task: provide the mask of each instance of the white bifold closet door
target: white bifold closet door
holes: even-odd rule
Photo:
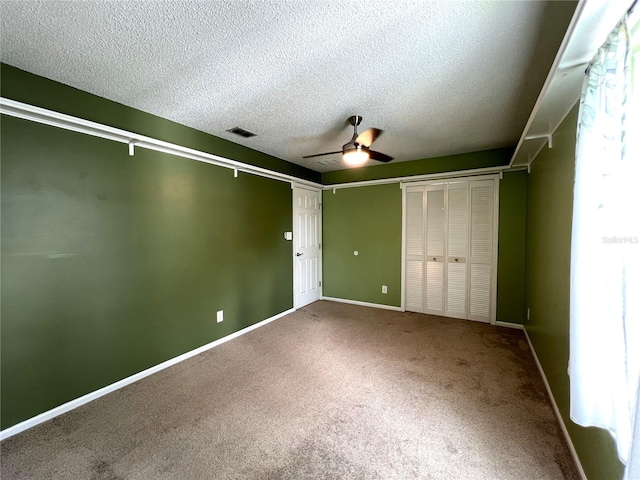
[[[426,229],[425,233],[426,243],[426,282],[424,294],[425,298],[425,305],[424,312],[442,315],[445,309],[445,291],[443,282],[445,277],[445,191],[444,186],[426,187]]]
[[[492,316],[492,303],[494,284],[495,258],[494,218],[496,208],[494,179],[484,180],[461,180],[432,185],[407,186],[405,190],[405,240],[405,310],[489,322]]]
[[[466,318],[468,301],[467,288],[467,280],[468,276],[467,265],[469,237],[468,232],[469,215],[468,202],[468,182],[448,185],[447,244],[447,260],[446,292],[447,298],[445,315],[451,317]]]
[[[470,281],[469,289],[470,293],[468,318],[473,320],[490,321],[491,315],[492,273],[494,269],[494,262],[498,262],[494,257],[494,243],[497,243],[497,238],[494,238],[494,217],[496,213],[494,180],[469,182],[471,213],[471,222],[469,263]]]
[[[409,187],[406,192],[405,206],[406,222],[405,269],[405,309],[409,311],[420,312],[424,311],[424,280],[425,275],[424,260],[424,211],[425,193],[423,188],[417,189]]]

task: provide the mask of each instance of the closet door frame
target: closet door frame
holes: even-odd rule
[[[493,223],[493,236],[491,272],[491,291],[490,300],[491,304],[490,313],[490,324],[496,325],[497,297],[497,283],[498,249],[499,213],[499,198],[500,174],[485,175],[462,177],[457,177],[453,176],[449,178],[428,181],[410,182],[402,182],[400,186],[402,190],[402,245],[401,286],[401,309],[405,311],[405,297],[406,289],[405,285],[406,277],[406,229],[407,225],[406,212],[406,187],[411,186],[446,185],[463,181],[494,180]],[[481,321],[470,317],[469,320],[476,321]]]

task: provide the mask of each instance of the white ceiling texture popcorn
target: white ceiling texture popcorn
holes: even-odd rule
[[[303,159],[305,155],[340,150],[354,132],[346,119],[353,114],[364,116],[359,131],[375,126],[385,131],[373,148],[394,157],[398,162],[516,145],[539,94],[575,8],[575,2],[512,1],[344,0],[223,1],[204,2],[82,1],[1,2],[1,61],[11,65],[319,171],[343,169],[340,155]],[[225,130],[238,126],[258,135],[251,138],[241,138]]]

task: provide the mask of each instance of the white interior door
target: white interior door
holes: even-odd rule
[[[319,299],[321,295],[321,261],[320,257],[321,223],[321,192],[302,188],[293,187],[293,240],[294,246],[293,250],[294,260],[294,308],[300,308]]]

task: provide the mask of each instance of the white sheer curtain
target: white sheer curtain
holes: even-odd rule
[[[579,425],[600,427],[608,430],[615,440],[619,457],[627,465],[625,478],[640,478],[640,414],[637,407],[640,375],[640,151],[639,94],[632,88],[638,81],[630,33],[637,15],[626,16],[610,35],[591,62],[582,92],[577,139],[571,262],[570,339],[570,361],[571,419]]]

